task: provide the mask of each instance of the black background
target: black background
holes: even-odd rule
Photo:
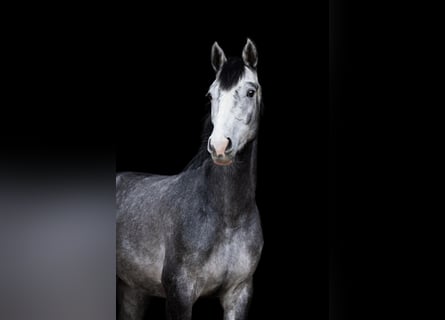
[[[434,140],[438,126],[428,106],[436,103],[429,92],[435,87],[429,73],[435,70],[434,25],[438,20],[430,15],[433,10],[416,6],[402,6],[395,4],[332,0],[330,4],[330,97],[331,116],[330,149],[334,161],[330,161],[331,169],[330,200],[329,238],[330,256],[330,319],[362,319],[416,317],[424,318],[437,313],[437,298],[432,288],[438,284],[437,267],[437,237],[440,233],[436,228],[435,214],[437,205],[434,200],[436,192],[429,181],[436,173]]]
[[[115,159],[117,171],[130,170],[169,174],[178,173],[198,150],[202,120],[208,109],[204,95],[214,76],[210,63],[210,47],[216,39],[228,55],[239,55],[248,36],[257,44],[259,55],[258,72],[263,89],[264,107],[259,136],[257,200],[263,224],[265,243],[263,256],[255,277],[255,294],[251,311],[251,319],[326,318],[328,304],[330,319],[400,318],[403,313],[424,315],[436,301],[427,286],[437,283],[433,270],[442,249],[435,247],[441,232],[431,227],[443,225],[433,219],[441,213],[432,201],[440,192],[434,186],[441,183],[433,164],[444,142],[435,140],[442,125],[429,107],[441,109],[431,93],[443,91],[427,72],[438,73],[434,58],[441,35],[434,37],[438,18],[429,16],[436,10],[428,8],[426,13],[417,6],[332,0],[327,4],[247,4],[213,3],[214,7],[205,5],[150,4],[144,8],[102,7],[60,9],[55,15],[53,7],[22,8],[5,23],[3,45],[5,105],[2,109],[0,132],[2,171],[37,174],[44,180],[47,174],[101,172],[110,187],[114,184],[114,171],[110,169]],[[218,303],[197,303],[196,319],[221,316]],[[156,312],[160,313],[164,307],[158,302]]]
[[[399,192],[400,181],[406,181],[397,153],[405,139],[390,129],[399,128],[400,87],[396,85],[402,59],[395,48],[400,35],[368,18],[378,9],[331,0],[330,15],[327,5],[234,5],[206,8],[153,7],[110,14],[104,10],[87,17],[68,19],[66,12],[47,20],[38,16],[32,27],[24,27],[20,22],[10,24],[9,29],[21,32],[19,36],[12,36],[9,83],[13,97],[9,115],[4,115],[1,129],[2,147],[23,151],[15,159],[42,159],[51,168],[62,158],[74,164],[79,173],[100,153],[102,159],[115,151],[116,169],[168,174],[179,173],[197,151],[201,140],[200,133],[203,119],[208,110],[205,94],[214,77],[210,62],[210,47],[217,40],[228,56],[240,54],[248,36],[256,43],[259,55],[258,73],[263,89],[264,106],[259,135],[257,200],[262,220],[265,242],[263,256],[255,277],[255,292],[251,312],[251,319],[326,318],[329,304],[331,319],[349,319],[380,318],[386,310],[398,311],[396,302],[404,272],[398,263],[407,237],[397,237],[403,221],[399,205],[406,202]],[[194,311],[197,320],[222,317],[217,301],[199,301]],[[156,301],[153,313],[160,315],[163,311],[163,301]],[[102,166],[96,157],[93,166]]]
[[[119,95],[123,101],[117,107],[117,151],[116,155],[117,171],[141,171],[154,173],[173,174],[180,172],[197,151],[201,141],[202,120],[208,111],[205,95],[215,75],[210,63],[210,48],[214,41],[218,42],[228,56],[239,56],[248,36],[257,46],[259,56],[258,73],[263,89],[264,107],[259,134],[258,175],[257,200],[262,220],[265,242],[262,259],[255,276],[255,292],[250,314],[252,319],[274,319],[307,317],[310,313],[315,318],[325,318],[327,314],[328,289],[327,228],[327,205],[328,65],[328,7],[310,8],[298,4],[293,7],[268,7],[256,8],[232,7],[223,17],[212,16],[212,12],[195,18],[189,17],[179,20],[172,18],[162,22],[129,21],[121,35],[118,51],[119,81]],[[194,309],[194,319],[223,318],[217,301],[198,302]],[[154,312],[162,313],[164,304],[160,301],[153,306]]]
[[[114,7],[54,9],[39,4],[8,13],[12,19],[5,21],[3,47],[5,105],[2,109],[0,132],[2,171],[26,176],[30,172],[45,180],[46,174],[100,172],[109,187],[113,185],[115,172],[110,168],[116,159],[116,171],[129,170],[171,174],[179,172],[194,155],[199,147],[202,120],[208,109],[204,95],[214,76],[210,63],[210,47],[216,39],[228,55],[239,55],[248,36],[256,43],[259,55],[258,72],[263,89],[264,105],[259,137],[257,200],[263,224],[265,243],[263,256],[255,277],[255,294],[251,311],[251,319],[326,318],[328,304],[330,319],[398,318],[418,312],[422,319],[436,300],[427,285],[438,283],[433,270],[442,251],[435,216],[441,215],[433,200],[440,192],[434,186],[441,183],[434,162],[444,142],[438,140],[442,117],[436,116],[431,107],[441,110],[432,93],[442,92],[435,57],[442,38],[434,33],[441,18],[434,17],[435,9],[420,10],[417,5],[331,0],[329,4],[229,3],[166,5],[152,3],[143,8]],[[221,316],[218,303],[197,303],[196,319]],[[155,312],[161,313],[163,308],[160,301]]]

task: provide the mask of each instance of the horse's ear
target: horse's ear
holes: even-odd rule
[[[211,62],[213,67],[216,72],[220,71],[219,70],[226,61],[227,60],[223,50],[221,48],[218,44],[219,43],[215,42],[212,47],[211,52]]]
[[[257,50],[253,42],[248,38],[247,41],[246,45],[245,45],[242,53],[242,57],[245,64],[253,68],[256,68],[258,61],[258,57]]]

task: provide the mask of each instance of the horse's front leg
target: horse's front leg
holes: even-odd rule
[[[247,319],[247,314],[251,299],[252,293],[252,278],[246,281],[231,288],[222,295],[221,300],[222,305],[224,310],[224,320],[243,320]]]
[[[117,287],[119,300],[118,303],[119,309],[118,320],[142,320],[144,317],[145,311],[150,299],[150,297],[145,294],[145,292],[136,288],[132,288],[126,285],[120,280],[118,280],[118,285]]]
[[[182,272],[178,272],[167,276],[164,276],[163,283],[166,293],[166,312],[168,320],[192,320],[192,307],[197,298],[195,287],[195,280],[188,277]]]

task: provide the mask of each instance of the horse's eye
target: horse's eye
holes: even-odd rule
[[[209,93],[207,93],[206,96],[208,99],[209,100],[211,101],[212,99],[212,95]]]
[[[248,98],[249,97],[253,97],[255,93],[255,91],[253,90],[248,90],[247,93]]]

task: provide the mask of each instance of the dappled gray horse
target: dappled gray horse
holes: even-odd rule
[[[258,59],[255,45],[248,39],[242,53],[242,58],[226,58],[223,51],[215,41],[210,57],[216,73],[216,79],[209,88],[208,95],[211,102],[211,111],[208,123],[208,134],[204,146],[186,168],[178,175],[166,176],[128,172],[118,174],[116,179],[117,197],[117,263],[119,319],[143,319],[145,307],[150,296],[166,297],[167,317],[172,320],[190,320],[192,316],[192,305],[201,296],[218,296],[223,307],[225,320],[247,319],[247,312],[252,293],[252,278],[260,258],[263,245],[263,239],[259,215],[255,200],[257,139],[261,100],[261,88],[259,84],[256,69]]]

